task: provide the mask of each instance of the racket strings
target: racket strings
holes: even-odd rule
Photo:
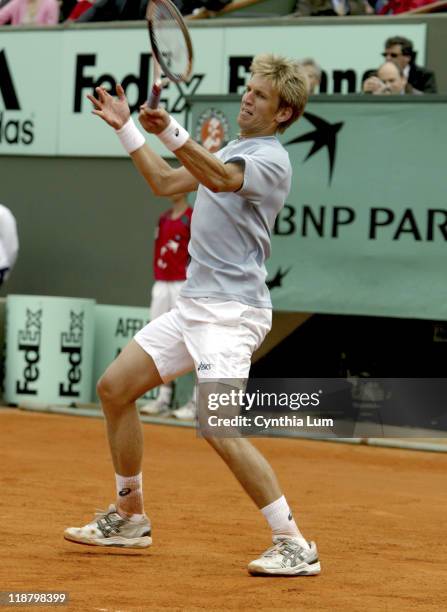
[[[190,52],[184,33],[177,20],[170,10],[168,6],[161,2],[156,2],[149,22],[152,45],[157,60],[166,74],[175,80],[182,80],[189,75],[191,61]]]

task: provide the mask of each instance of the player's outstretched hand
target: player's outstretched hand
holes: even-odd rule
[[[159,134],[166,129],[170,122],[170,117],[166,110],[162,108],[151,109],[146,103],[145,105],[140,106],[139,121],[145,131],[155,134]]]
[[[98,116],[115,129],[120,129],[128,120],[130,116],[130,109],[123,89],[121,85],[117,83],[116,90],[117,97],[112,96],[102,87],[96,87],[97,98],[91,95],[86,95],[95,109],[91,112]]]

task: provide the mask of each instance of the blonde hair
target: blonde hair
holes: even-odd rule
[[[303,114],[308,97],[307,78],[299,62],[285,57],[272,54],[263,54],[255,57],[252,62],[250,69],[252,75],[258,75],[264,78],[270,79],[279,96],[280,101],[279,108],[290,107],[292,110],[292,115],[287,121],[283,122],[278,125],[278,132],[282,133]]]

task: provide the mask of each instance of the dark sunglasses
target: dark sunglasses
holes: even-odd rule
[[[389,57],[396,58],[404,54],[401,53],[389,52],[384,52],[380,54],[385,58],[389,56]]]

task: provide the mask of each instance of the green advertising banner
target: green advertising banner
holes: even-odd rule
[[[137,118],[140,105],[146,101],[152,76],[152,59],[148,44],[147,28],[143,22],[131,25],[124,21],[119,24],[66,24],[49,29],[3,28],[0,49],[0,155],[39,155],[127,157],[113,131],[91,114],[92,107],[87,97],[99,84],[112,92],[119,81],[125,90],[133,116]],[[280,19],[260,25],[248,20],[240,24],[228,23],[224,25],[218,20],[189,22],[194,51],[193,73],[188,83],[170,83],[163,91],[161,103],[180,123],[189,126],[187,99],[193,95],[241,94],[249,77],[249,66],[254,55],[265,51],[298,58],[313,57],[323,68],[322,92],[330,93],[351,93],[360,91],[364,71],[376,68],[383,60],[380,54],[385,40],[397,33],[412,40],[419,65],[424,65],[428,29],[424,23],[396,23],[367,19],[359,23],[340,22],[323,25],[317,20],[304,24],[294,19]],[[156,138],[147,137],[155,151],[165,156],[172,156]]]
[[[407,317],[446,320],[447,316],[447,288],[445,266],[447,231],[447,197],[445,185],[445,161],[447,157],[447,99],[428,100],[422,97],[376,98],[360,96],[347,99],[333,96],[330,101],[316,98],[309,103],[303,118],[279,138],[290,154],[294,174],[291,192],[275,226],[272,238],[272,257],[267,263],[269,283],[274,309],[286,311]],[[203,97],[192,98],[192,123],[194,136],[211,150],[215,150],[237,135],[236,119],[239,107],[239,97]]]
[[[5,398],[6,402],[23,406],[72,405],[90,402],[93,361],[94,326],[94,313],[95,301],[90,299],[25,295],[8,295],[6,302],[6,357]]]
[[[93,364],[92,397],[97,400],[96,391],[96,383],[106,369],[132,339],[135,334],[150,321],[150,307],[139,307],[112,305],[97,304],[95,308],[95,343]],[[174,407],[178,407],[189,400],[192,394],[194,379],[192,375],[188,374],[175,381],[174,396],[173,395]],[[155,399],[158,395],[158,388],[154,388],[145,394],[138,403],[143,404],[150,400]]]
[[[95,310],[95,345],[93,365],[93,381],[92,396],[96,399],[96,383],[105,370],[119,354],[124,347],[130,342],[135,334],[143,327],[147,324],[150,319],[150,312],[149,308],[139,307],[108,305],[97,304]],[[155,393],[149,393],[146,398],[151,398],[155,397]]]

